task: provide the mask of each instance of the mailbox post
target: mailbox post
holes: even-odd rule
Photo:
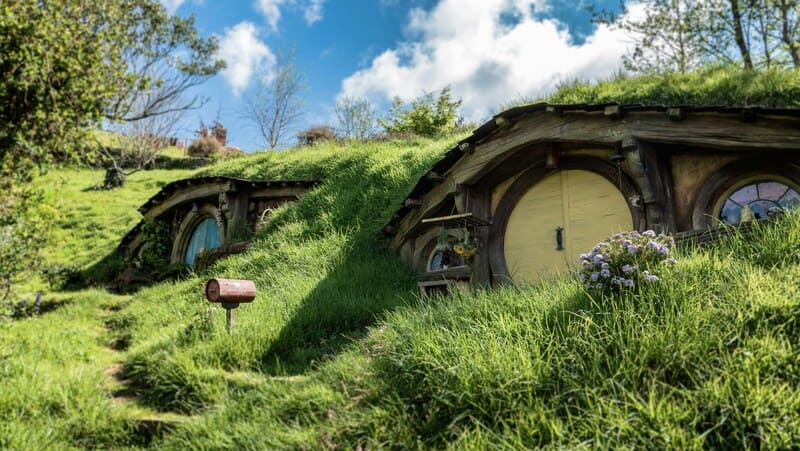
[[[212,279],[207,282],[205,293],[207,300],[213,303],[220,303],[226,311],[226,328],[230,334],[235,326],[235,319],[234,310],[242,303],[248,303],[253,301],[256,295],[256,288],[254,282],[250,280],[224,279]]]

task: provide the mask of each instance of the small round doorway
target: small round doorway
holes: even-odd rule
[[[198,223],[193,232],[186,249],[183,262],[190,266],[193,266],[196,256],[202,251],[216,248],[221,245],[221,236],[219,226],[214,218],[209,217],[202,220]]]

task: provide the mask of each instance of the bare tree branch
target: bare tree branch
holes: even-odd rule
[[[301,99],[301,95],[304,88],[304,79],[296,70],[294,64],[294,52],[285,53],[279,51],[275,70],[268,76],[260,79],[257,85],[245,96],[245,118],[254,124],[263,138],[265,145],[271,149],[275,149],[284,142],[288,129],[297,124],[304,114],[304,105]]]

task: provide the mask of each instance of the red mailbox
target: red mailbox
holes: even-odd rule
[[[212,279],[207,282],[205,294],[207,299],[211,302],[217,302],[225,304],[231,304],[248,303],[253,301],[256,295],[256,287],[254,282],[250,280],[224,279]]]

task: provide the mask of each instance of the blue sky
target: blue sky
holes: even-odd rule
[[[200,34],[217,36],[221,43],[220,56],[228,62],[228,68],[197,89],[209,100],[202,109],[186,113],[179,135],[189,138],[202,120],[209,125],[216,117],[228,128],[228,143],[249,151],[263,147],[263,140],[245,117],[243,102],[260,77],[268,76],[274,68],[277,51],[295,48],[295,65],[305,79],[306,89],[303,95],[306,113],[298,128],[334,123],[333,110],[337,97],[345,95],[369,100],[381,112],[395,95],[410,100],[425,92],[451,86],[454,96],[463,100],[461,114],[471,121],[483,121],[513,101],[535,98],[551,91],[558,82],[578,77],[589,80],[607,77],[618,70],[627,42],[621,32],[591,25],[587,7],[590,2],[605,8],[615,9],[618,0],[560,2],[553,0],[256,0],[223,2],[211,0],[161,0],[169,11],[184,16],[194,13]],[[288,136],[293,137],[299,129],[293,129]]]

